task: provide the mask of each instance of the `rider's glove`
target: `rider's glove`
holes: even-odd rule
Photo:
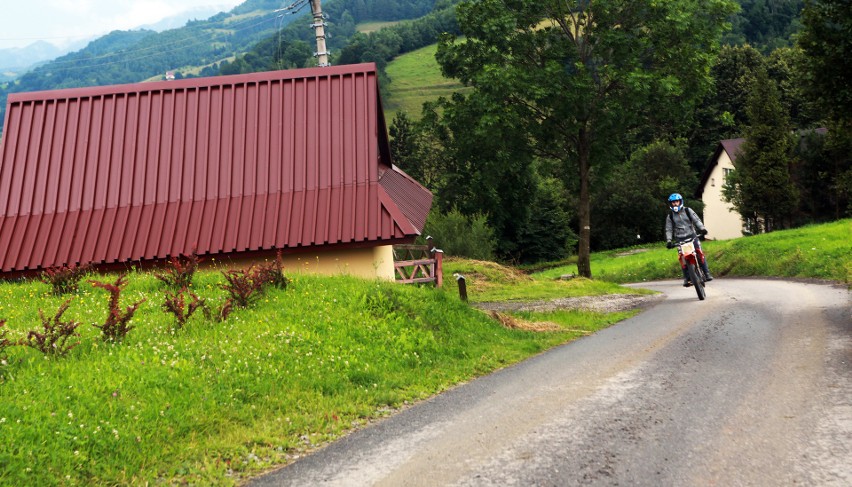
[[[703,236],[707,235],[708,231],[705,229],[701,229],[698,231],[699,235]]]
[[[669,249],[673,248],[674,246],[673,242],[671,241],[667,241],[666,246]]]

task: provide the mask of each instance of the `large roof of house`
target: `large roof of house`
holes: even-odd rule
[[[409,241],[421,232],[433,195],[391,164],[384,117],[379,97],[375,64],[365,64],[16,94],[8,97],[4,136],[0,152],[0,273],[40,269],[61,264],[104,264],[161,259],[182,254],[226,254],[277,249],[289,251],[318,246],[360,246]]]

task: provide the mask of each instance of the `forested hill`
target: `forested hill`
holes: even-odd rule
[[[300,67],[313,56],[312,31],[309,27],[309,7],[304,8],[295,15],[283,14],[277,10],[292,4],[289,0],[247,0],[229,12],[218,14],[206,20],[190,21],[183,27],[159,33],[147,30],[115,31],[92,42],[84,49],[61,57],[29,72],[12,82],[0,85],[0,125],[4,121],[7,95],[11,93],[138,82],[163,77],[167,71],[175,71],[176,77],[220,75],[220,65],[227,65],[236,58],[252,60],[251,48],[263,40],[275,40],[277,53],[285,53],[299,62],[282,62],[263,69]],[[421,17],[433,9],[435,0],[327,0],[322,6],[335,28],[329,39],[330,48],[341,47],[355,31],[355,22],[367,20],[397,20]]]
[[[291,4],[290,0],[247,0],[229,12],[216,15],[206,20],[189,21],[184,27],[159,33],[146,30],[113,32],[92,42],[84,49],[61,57],[30,72],[15,81],[0,85],[0,125],[4,120],[7,94],[11,93],[136,82],[163,77],[166,71],[176,71],[176,77],[203,76],[303,67],[313,62],[314,43],[305,7],[298,15],[283,15],[276,10]],[[338,64],[372,61],[382,67],[395,56],[434,42],[442,32],[456,32],[454,6],[460,0],[324,0],[322,9],[328,16],[328,45],[333,54],[332,62]],[[790,45],[791,35],[798,30],[802,0],[739,0],[743,10],[731,20],[733,29],[725,39],[730,44],[749,43],[767,52],[777,46]],[[356,32],[356,24],[367,21],[392,21],[418,19],[365,35]]]

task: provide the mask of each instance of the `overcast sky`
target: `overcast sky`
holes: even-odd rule
[[[17,47],[24,47],[38,40],[44,40],[60,47],[79,41],[102,35],[115,30],[126,30],[150,24],[200,6],[212,6],[219,7],[219,11],[228,11],[246,0],[3,0],[0,21],[0,48]]]

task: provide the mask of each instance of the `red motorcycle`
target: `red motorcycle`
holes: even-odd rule
[[[686,267],[687,274],[689,281],[695,289],[699,300],[704,300],[706,296],[705,286],[706,278],[701,267],[700,262],[704,262],[705,257],[703,251],[695,246],[694,241],[691,237],[690,239],[678,242],[674,245],[678,248],[678,258],[682,268]]]

